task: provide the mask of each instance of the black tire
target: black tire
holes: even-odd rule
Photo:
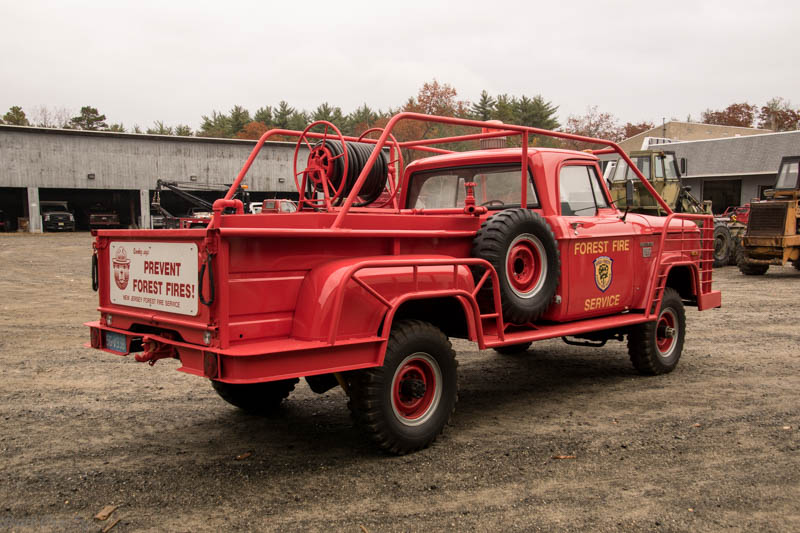
[[[526,342],[522,343],[513,345],[503,346],[493,348],[496,352],[502,355],[513,355],[520,354],[525,352],[529,349],[533,342]]]
[[[245,384],[230,384],[212,380],[212,386],[219,396],[228,403],[248,412],[259,414],[263,414],[275,411],[294,389],[300,379],[291,379],[261,383]]]
[[[681,355],[685,337],[685,315],[683,303],[678,292],[668,286],[664,291],[660,310],[656,320],[635,325],[629,331],[627,340],[629,356],[634,368],[640,373],[646,375],[656,375],[671,372],[677,365]]]
[[[768,271],[769,265],[767,264],[759,264],[750,262],[746,256],[742,248],[741,252],[737,260],[737,264],[739,269],[742,274],[751,276],[764,275]]]
[[[734,266],[738,265],[739,259],[743,253],[742,248],[742,242],[741,235],[735,236],[732,235],[732,241],[733,243],[732,252],[729,259],[729,265]]]
[[[453,413],[457,399],[457,361],[449,340],[438,328],[426,322],[406,319],[393,325],[382,366],[348,373],[349,407],[357,426],[372,438],[379,447],[389,452],[400,455],[420,450],[430,445],[443,430]]]
[[[482,225],[473,242],[472,255],[487,260],[496,270],[499,278],[502,313],[505,321],[518,324],[525,324],[538,318],[551,304],[556,291],[560,275],[560,258],[555,236],[543,217],[527,209],[517,208],[502,211],[488,218]],[[491,283],[487,282],[481,295],[481,307],[492,301]]]
[[[723,224],[720,224],[715,226],[713,234],[714,242],[713,263],[713,267],[716,268],[722,267],[728,265],[734,248],[734,243],[729,228]]]

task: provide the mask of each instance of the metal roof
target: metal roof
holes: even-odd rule
[[[257,140],[245,139],[187,136],[129,133],[87,130],[51,128],[0,124],[0,131],[6,130],[10,132],[48,134],[74,136],[85,136],[99,138],[133,139],[140,140],[167,141],[224,144],[256,145]],[[296,142],[276,141],[267,141],[265,145],[294,145]]]
[[[800,155],[800,131],[783,132],[705,140],[674,142],[657,145],[657,149],[675,151],[677,158],[685,157],[687,161],[687,178],[731,176],[736,175],[776,174],[782,156]]]

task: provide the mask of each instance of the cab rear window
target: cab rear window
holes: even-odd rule
[[[517,164],[506,165],[472,166],[419,172],[411,175],[406,207],[411,208],[452,208],[463,207],[466,194],[465,183],[472,182],[476,184],[474,193],[476,204],[493,209],[502,209],[521,206],[521,166]],[[528,207],[540,207],[529,171],[527,183],[527,199]]]

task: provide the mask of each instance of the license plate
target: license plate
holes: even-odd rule
[[[63,226],[64,224],[63,222],[59,222],[58,225],[59,226]]]
[[[114,332],[105,331],[105,348],[118,353],[124,354],[128,354],[127,343],[127,338],[125,335]]]

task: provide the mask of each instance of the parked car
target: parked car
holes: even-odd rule
[[[109,228],[115,228],[120,227],[120,221],[118,213],[114,209],[108,208],[98,203],[93,206],[90,210],[89,219],[89,225],[90,229]]]
[[[67,201],[40,201],[40,212],[42,217],[43,227],[44,231],[75,231],[75,219],[73,211],[69,207]]]
[[[284,199],[267,199],[262,202],[260,213],[274,212],[285,213],[289,213],[297,211],[297,205],[292,200]]]

